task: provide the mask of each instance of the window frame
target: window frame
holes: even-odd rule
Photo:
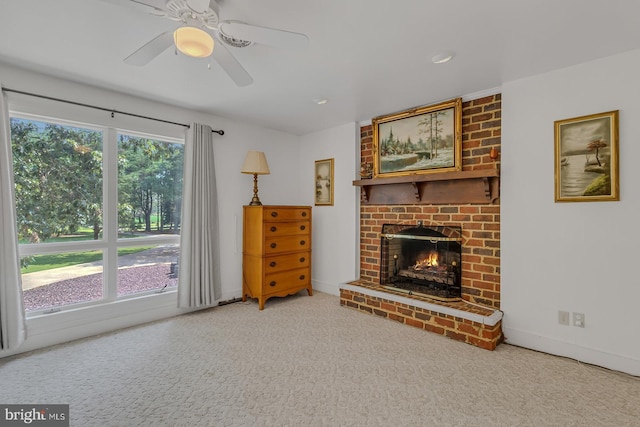
[[[180,233],[139,237],[134,239],[118,238],[118,135],[123,134],[136,137],[151,139],[166,143],[185,144],[185,138],[180,138],[126,129],[120,127],[92,124],[79,120],[56,118],[46,115],[20,112],[10,109],[9,113],[10,119],[30,120],[103,132],[102,146],[102,208],[103,212],[102,227],[102,237],[97,240],[87,240],[70,242],[28,243],[18,244],[19,257],[35,255],[97,250],[101,250],[103,254],[103,294],[101,299],[35,310],[26,312],[26,317],[31,318],[58,312],[79,309],[159,294],[177,293],[177,287],[150,290],[118,296],[118,283],[117,279],[118,267],[118,249],[143,245],[180,244]]]

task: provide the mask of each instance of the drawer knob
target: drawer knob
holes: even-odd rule
[[[301,225],[300,228],[300,230],[305,230],[306,228],[306,226],[305,225]]]
[[[307,212],[302,212],[302,217],[306,217],[307,216]]]
[[[272,281],[268,284],[273,287],[276,286],[276,281]]]
[[[276,248],[277,244],[275,243],[271,243],[270,246],[272,248]]]
[[[274,211],[272,213],[271,211],[271,216],[273,217],[277,217],[278,215],[278,213]]]
[[[300,243],[300,245],[305,245],[306,244],[305,240],[301,240]]]
[[[304,280],[305,279],[305,275],[300,275],[299,278],[300,280]]]
[[[277,229],[278,228],[274,226],[273,225],[270,229],[271,232],[275,232]]]
[[[277,263],[274,261],[273,260],[270,264],[269,263],[270,267],[275,267]]]
[[[299,260],[299,262],[304,263],[305,262],[305,258],[303,257],[302,256]]]

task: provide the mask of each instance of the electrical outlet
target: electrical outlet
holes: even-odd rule
[[[559,324],[569,326],[570,324],[570,319],[569,312],[567,311],[558,311],[558,320]]]
[[[585,317],[584,313],[581,313],[573,312],[573,324],[574,326],[584,328],[585,326]]]

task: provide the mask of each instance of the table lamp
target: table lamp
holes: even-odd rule
[[[258,206],[262,205],[258,196],[258,175],[266,174],[270,174],[269,167],[264,152],[254,151],[248,151],[243,165],[241,171],[242,173],[254,175],[254,180],[253,197],[249,205],[252,206]]]

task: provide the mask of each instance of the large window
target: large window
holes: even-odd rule
[[[183,156],[183,141],[164,138],[35,117],[15,115],[11,119],[11,127],[17,214],[25,308],[31,314],[58,310],[66,307],[100,303],[172,289],[177,283]]]

